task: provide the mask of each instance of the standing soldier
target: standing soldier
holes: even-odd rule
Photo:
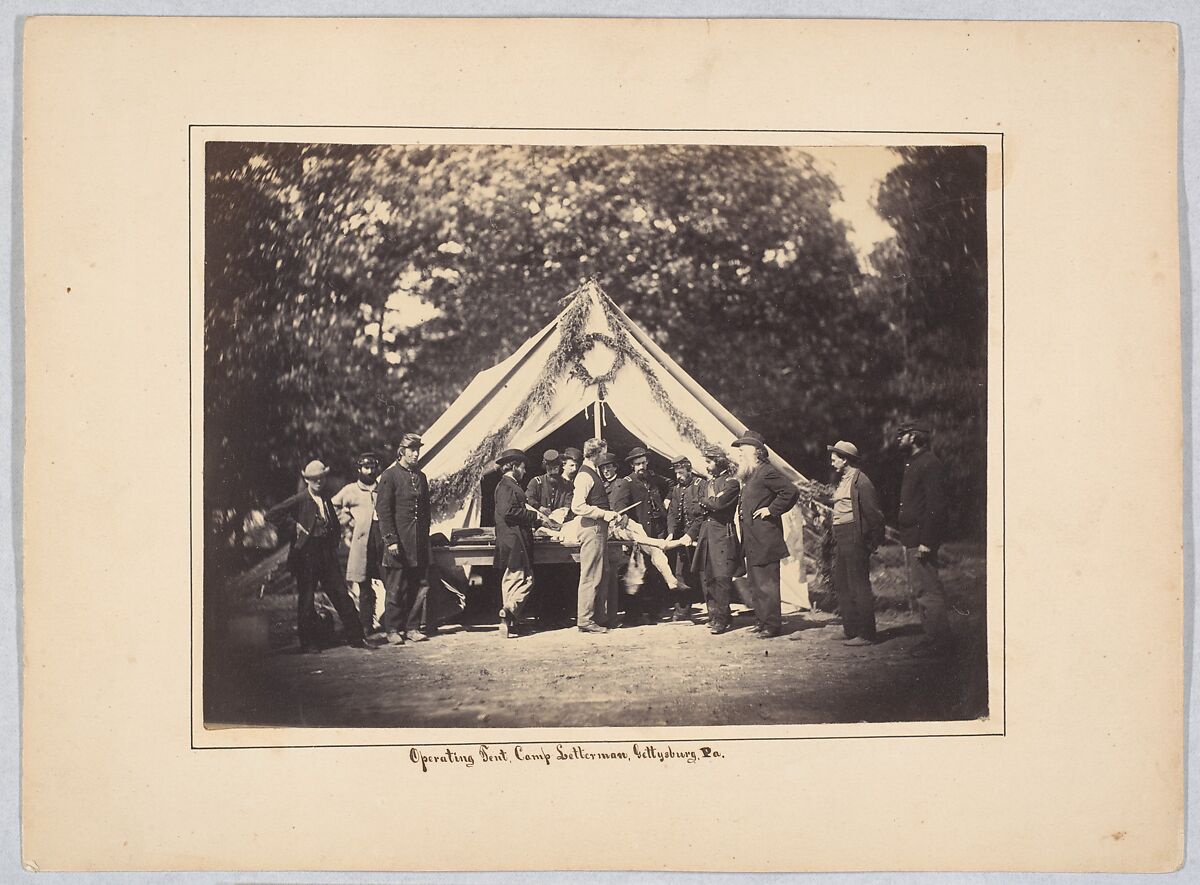
[[[746,573],[754,603],[755,624],[749,631],[758,634],[758,639],[771,639],[783,632],[783,612],[779,594],[779,562],[792,555],[783,536],[783,515],[796,506],[801,492],[771,464],[763,434],[748,430],[732,443],[738,454],[738,478],[742,484],[741,517],[742,543],[746,553]]]
[[[900,538],[904,546],[910,592],[916,600],[925,634],[924,639],[909,651],[915,656],[937,656],[949,651],[952,639],[947,610],[947,600],[938,570],[938,553],[946,526],[946,506],[943,465],[930,449],[931,432],[929,426],[922,422],[911,422],[901,427],[899,440],[901,447],[910,452],[902,481],[898,522]]]
[[[301,653],[321,651],[314,597],[318,588],[327,595],[337,611],[349,644],[359,648],[372,648],[365,641],[358,614],[348,594],[338,566],[337,555],[340,531],[332,502],[324,492],[324,485],[330,469],[319,460],[312,460],[301,473],[307,488],[267,511],[266,518],[277,526],[293,528],[294,534],[286,564],[297,582],[297,629]]]
[[[869,557],[884,539],[885,526],[876,491],[871,481],[859,468],[859,452],[856,446],[846,440],[827,447],[836,481],[832,502],[831,515],[834,555],[833,582],[836,592],[847,645],[871,645],[877,641],[873,594],[869,574]]]
[[[705,482],[700,497],[700,518],[689,527],[688,535],[696,544],[692,567],[699,577],[708,608],[710,633],[717,635],[727,632],[731,627],[732,617],[730,606],[733,588],[732,579],[738,573],[740,562],[739,544],[734,525],[740,491],[738,481],[731,474],[731,464],[725,452],[719,446],[709,445],[703,449],[706,470],[710,478]]]
[[[429,535],[431,519],[429,487],[426,475],[417,467],[422,443],[419,435],[407,432],[400,442],[397,461],[384,470],[378,482],[376,508],[385,547],[383,561],[386,592],[385,609],[385,627],[389,644],[402,645],[406,640],[421,641],[427,640],[426,605],[429,587],[428,572],[431,556]]]
[[[694,477],[690,460],[681,456],[672,463],[676,481],[671,487],[667,505],[667,537],[680,540],[688,532],[688,527],[699,523],[703,515],[700,503],[700,492],[702,484]],[[676,591],[671,619],[673,623],[690,623],[691,594],[696,588],[698,579],[691,566],[693,555],[692,551],[677,549],[670,552],[675,576],[681,585]]]
[[[532,529],[542,522],[538,512],[530,508],[520,484],[526,473],[526,456],[519,449],[507,449],[498,457],[497,462],[503,473],[495,491],[495,530],[496,534],[494,568],[501,573],[502,606],[500,613],[500,633],[505,639],[517,638],[521,608],[534,586]]]
[[[364,633],[371,634],[380,623],[382,615],[383,599],[377,597],[372,580],[382,580],[383,542],[375,509],[376,487],[380,464],[379,456],[371,451],[358,456],[357,463],[359,474],[356,480],[344,486],[332,499],[342,525],[351,531],[345,581],[357,591],[357,604]]]

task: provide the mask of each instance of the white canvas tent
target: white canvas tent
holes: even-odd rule
[[[669,459],[683,455],[702,466],[700,447],[708,442],[726,447],[746,428],[624,314],[593,281],[578,289],[560,315],[501,363],[478,374],[446,412],[423,435],[422,467],[430,480],[434,503],[434,531],[450,535],[450,530],[482,525],[482,476],[494,469],[494,457],[507,447],[534,451],[543,439],[587,410],[603,438],[603,420],[611,412],[645,447]],[[785,537],[793,555],[782,563],[782,591],[785,607],[809,607],[803,564],[803,519],[796,507],[784,517]],[[803,475],[772,452],[772,461],[789,479],[805,484]]]

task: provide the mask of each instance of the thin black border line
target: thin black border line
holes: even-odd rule
[[[594,132],[732,132],[859,134],[890,134],[907,135],[918,134],[941,135],[1003,135],[1003,131],[943,130],[840,130],[806,129],[738,128],[722,128],[718,129],[679,127],[599,127],[475,126],[421,125],[341,124],[330,125],[306,124],[220,124],[190,123],[189,130],[195,128],[306,129],[356,129],[458,131],[531,131]]]
[[[195,666],[194,493],[194,425],[192,334],[194,253],[193,248],[192,178],[192,129],[197,128],[249,129],[350,129],[472,131],[629,132],[680,132],[713,133],[729,132],[932,135],[971,135],[1000,136],[1001,190],[1000,198],[1001,358],[1001,494],[1002,516],[1001,586],[1002,612],[1001,630],[1002,662],[1002,730],[997,733],[971,734],[945,734],[850,735],[834,736],[819,735],[677,739],[667,737],[650,739],[676,743],[799,740],[842,740],[1007,737],[1007,660],[1006,627],[1007,618],[1006,581],[1007,525],[1006,487],[1005,330],[1005,216],[1004,131],[916,130],[725,129],[630,127],[536,127],[315,124],[210,124],[188,123],[188,242],[189,470],[189,744],[194,751],[232,750],[409,747],[458,746],[513,746],[525,743],[567,743],[571,741],[504,741],[460,743],[441,742],[433,743],[286,744],[198,747],[195,742],[194,677]],[[580,744],[641,743],[628,739],[582,739],[574,742]],[[228,729],[275,727],[234,725]],[[611,726],[618,728],[634,728],[638,726]]]
[[[1007,652],[1006,637],[1007,615],[1006,583],[1007,529],[1006,484],[1006,393],[1005,389],[1006,375],[1006,335],[1005,218],[1005,154],[1004,133],[1001,132],[1000,156],[1001,174],[1000,209],[1000,234],[1001,324],[1001,370],[1000,374],[1001,434],[1001,499],[1002,509],[1001,592],[1002,608],[1001,631],[1001,644],[1003,652],[1002,669],[1002,708],[1003,734],[1007,736]]]

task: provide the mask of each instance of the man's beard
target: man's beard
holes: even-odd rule
[[[757,454],[753,448],[746,446],[740,446],[738,450],[736,467],[739,480],[745,482],[758,466]]]

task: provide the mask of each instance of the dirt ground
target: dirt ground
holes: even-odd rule
[[[294,645],[273,649],[270,642],[214,642],[206,658],[206,722],[304,726],[410,727],[659,726],[927,721],[972,719],[986,717],[986,656],[982,607],[968,600],[982,594],[982,570],[961,569],[970,579],[957,588],[962,611],[953,618],[959,648],[943,659],[912,658],[906,653],[922,636],[915,617],[902,608],[886,608],[878,613],[881,643],[868,647],[845,647],[837,616],[817,611],[785,616],[783,637],[761,641],[747,631],[754,616],[740,612],[733,632],[713,637],[704,625],[661,623],[622,628],[603,635],[583,634],[573,628],[547,631],[511,640],[501,639],[495,622],[447,626],[431,641],[368,651],[342,646],[311,655],[298,655]],[[295,597],[282,595],[270,608],[282,619]]]

